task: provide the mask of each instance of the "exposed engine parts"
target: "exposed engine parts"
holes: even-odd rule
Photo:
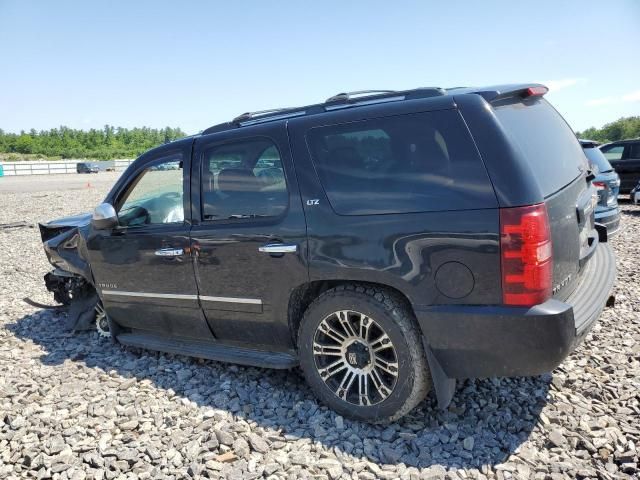
[[[69,308],[65,328],[70,331],[87,330],[96,327],[101,336],[110,336],[108,319],[97,294],[93,286],[80,276],[57,269],[46,274],[44,278],[47,289],[54,294],[55,301]]]

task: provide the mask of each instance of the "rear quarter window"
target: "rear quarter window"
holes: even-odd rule
[[[597,168],[598,172],[607,172],[613,169],[612,167],[600,149],[594,146],[595,147],[590,147],[584,148],[584,152],[586,156],[593,165]]]
[[[526,101],[501,105],[494,107],[496,115],[508,135],[523,153],[531,167],[544,195],[548,196],[570,183],[581,174],[581,169],[587,167],[587,160],[577,138],[572,130],[556,110],[544,99],[534,99]]]
[[[334,212],[343,215],[387,214],[469,209],[495,208],[496,200],[490,181],[465,124],[456,109],[380,118],[313,128],[307,133],[307,140],[316,170]]]

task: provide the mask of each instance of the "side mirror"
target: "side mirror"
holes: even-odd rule
[[[117,214],[114,208],[111,204],[107,203],[102,203],[96,207],[93,213],[92,220],[92,225],[97,229],[102,230],[111,229],[118,225],[118,219]]]

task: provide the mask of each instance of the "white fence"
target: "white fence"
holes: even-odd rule
[[[101,170],[112,169],[116,171],[123,171],[131,164],[133,160],[117,160],[93,162],[78,160],[70,161],[49,161],[27,162],[18,161],[14,162],[0,162],[4,176],[31,175],[71,174],[77,173],[77,163],[84,163],[97,166]]]

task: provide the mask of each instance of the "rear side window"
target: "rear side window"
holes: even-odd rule
[[[586,167],[586,160],[580,144],[574,133],[557,111],[547,102],[543,98],[524,102],[512,103],[495,107],[495,113],[506,131],[524,154],[532,168],[535,176],[545,196],[552,194],[571,182],[580,174],[580,169]]]
[[[264,217],[275,217],[281,215],[288,208],[288,194],[285,176],[279,152],[274,143],[266,138],[256,138],[216,146],[204,152],[201,177],[202,213],[203,219],[209,221],[224,221]]]
[[[490,181],[468,131],[457,110],[441,111],[397,116],[312,128],[307,135],[308,142],[315,167],[332,207],[336,213],[345,215],[382,214],[488,208],[495,207],[496,202]]]
[[[607,172],[613,169],[604,154],[596,147],[589,147],[584,149],[585,154],[591,163],[597,168],[598,172]]]
[[[634,143],[630,145],[629,158],[636,159],[640,158],[640,143]]]
[[[604,155],[607,160],[621,160],[624,150],[624,145],[607,145],[609,146],[604,146],[600,148]]]

